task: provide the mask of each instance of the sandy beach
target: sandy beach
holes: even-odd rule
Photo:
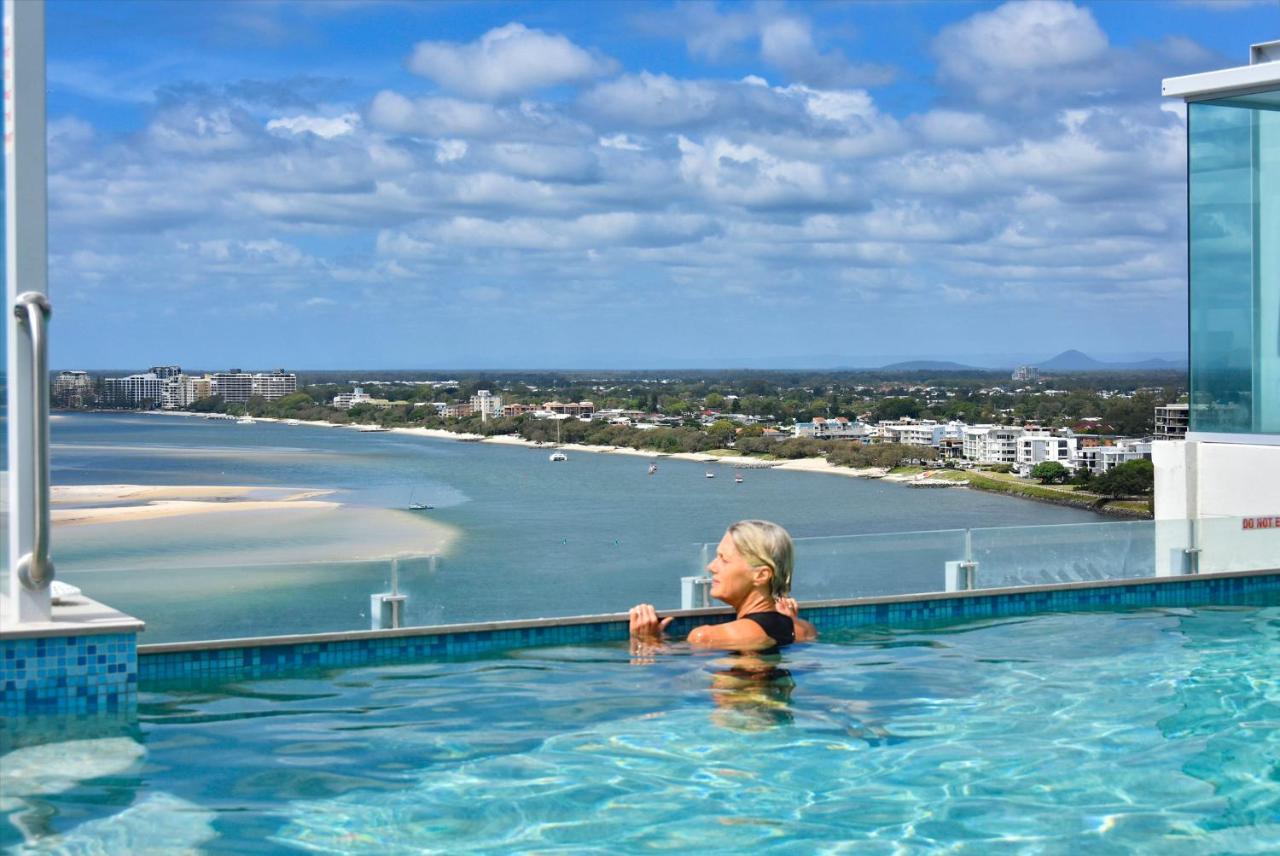
[[[746,456],[726,456],[697,452],[668,453],[624,447],[566,443],[562,444],[538,443],[513,435],[497,435],[486,437],[482,435],[416,427],[393,427],[388,430],[393,433],[455,441],[479,441],[490,444],[545,449],[559,448],[567,453],[576,452],[628,455],[651,458],[667,458],[706,464],[714,463],[746,468],[773,468],[791,471],[828,474],[848,477],[881,479],[888,475],[889,469],[876,467],[852,468],[832,465],[823,458],[808,458],[777,462]],[[344,425],[319,421],[304,421],[299,424],[316,426],[357,428],[377,426]],[[166,415],[199,416],[191,413],[152,411]]]
[[[128,485],[87,485],[83,486],[54,486],[51,490],[51,520],[56,525],[66,525],[145,520],[167,517],[236,511],[301,510],[337,509],[340,503],[315,499],[333,492],[326,489],[260,488],[241,486],[150,486]]]

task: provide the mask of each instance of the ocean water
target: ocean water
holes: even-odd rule
[[[399,561],[399,589],[408,595],[406,623],[425,624],[623,611],[636,602],[678,607],[680,577],[697,573],[705,560],[699,544],[717,541],[728,523],[750,517],[776,520],[798,537],[1095,522],[1093,513],[963,490],[920,490],[873,481],[799,472],[749,469],[736,485],[729,467],[659,458],[659,471],[650,477],[646,457],[569,452],[569,462],[552,464],[543,450],[320,427],[133,414],[58,414],[52,424],[53,484],[221,485],[331,489],[343,508],[334,511],[230,512],[55,528],[53,550],[59,576],[100,600],[147,620],[145,642],[368,628],[369,595],[390,588],[390,556],[418,556]],[[867,584],[905,591],[940,589],[944,559],[955,558],[954,535],[911,538],[886,535],[864,561],[841,562],[807,578],[803,560],[796,569],[795,592],[801,598],[875,593]],[[424,517],[456,532],[447,550],[427,559],[435,533]],[[410,496],[435,506],[430,512],[406,511]]]
[[[437,853],[614,852],[957,854],[1164,854],[1275,853],[1280,847],[1280,610],[1273,600],[1253,606],[1039,615],[911,629],[843,630],[769,660],[693,652],[682,646],[636,661],[624,645],[541,648],[467,660],[319,671],[266,680],[142,688],[137,725],[117,735],[16,750],[0,762],[0,844],[18,852],[98,853],[189,852]]]

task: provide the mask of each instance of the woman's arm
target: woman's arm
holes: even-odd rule
[[[798,603],[791,597],[778,597],[775,602],[777,611],[792,618],[794,626],[795,638],[796,642],[805,642],[812,641],[817,638],[818,634],[814,625],[799,617]]]

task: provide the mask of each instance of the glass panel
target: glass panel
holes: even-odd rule
[[[1280,433],[1280,243],[1268,238],[1280,233],[1280,111],[1239,102],[1223,101],[1189,104],[1189,231],[1191,374],[1190,430],[1201,432]]]
[[[1200,547],[1199,568],[1201,573],[1280,569],[1280,518],[1244,518],[1230,517],[1197,520]]]
[[[844,537],[797,539],[793,587],[796,598],[802,600],[841,599],[945,591],[945,562],[961,560],[964,554],[964,530],[935,531],[877,534]]]
[[[798,600],[806,601],[938,592],[945,590],[945,566],[948,561],[958,561],[964,557],[964,530],[939,530],[795,539],[795,567],[793,577],[793,594]],[[702,545],[702,566],[713,556],[717,544],[710,543]]]
[[[973,561],[977,562],[976,585],[980,588],[1146,577],[1155,576],[1155,527],[1152,521],[1123,522],[972,530]]]

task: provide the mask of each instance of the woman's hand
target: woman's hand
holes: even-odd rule
[[[780,597],[775,599],[775,608],[777,612],[792,618],[795,634],[795,640],[799,642],[814,641],[817,637],[817,631],[813,624],[799,617],[799,608],[795,599],[788,597]]]
[[[651,604],[640,604],[631,608],[629,614],[630,634],[633,639],[660,641],[665,630],[673,619],[669,617],[660,619],[654,608]]]

